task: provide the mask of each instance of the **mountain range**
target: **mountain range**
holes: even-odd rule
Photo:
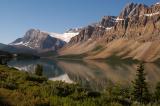
[[[53,33],[51,32],[41,31],[38,29],[29,29],[22,38],[19,38],[14,41],[8,45],[0,44],[0,49],[5,51],[23,53],[31,53],[35,54],[40,53],[51,51],[56,51],[63,47],[70,39],[72,37],[78,34],[79,29],[71,29],[66,32],[63,34]]]
[[[31,29],[27,31],[25,35],[21,38],[17,39],[8,45],[4,45],[0,44],[0,49],[7,51],[29,52],[38,53],[52,51],[56,51],[59,56],[63,57],[72,56],[76,57],[80,56],[80,58],[87,59],[106,59],[112,57],[117,57],[123,59],[130,59],[143,61],[148,62],[152,62],[157,61],[160,57],[160,45],[159,47],[160,39],[160,3],[152,4],[154,5],[148,6],[143,4],[129,3],[123,9],[118,16],[104,16],[99,22],[80,28],[71,29],[63,34],[60,34],[51,32],[41,31],[37,29]]]
[[[131,3],[126,5],[124,9],[120,12],[119,16],[104,16],[101,21],[93,25],[87,25],[89,26],[83,28],[79,33],[79,34],[71,38],[70,42],[63,47],[59,52],[59,55],[63,56],[70,55],[79,55],[83,56],[84,59],[104,59],[112,57],[117,57],[123,59],[127,59],[129,58],[148,62],[152,62],[158,60],[160,57],[160,45],[159,47],[160,39],[160,3],[157,3],[153,5],[149,6],[142,4]]]

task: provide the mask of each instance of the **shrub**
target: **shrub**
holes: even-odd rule
[[[43,72],[43,66],[38,64],[37,65],[35,69],[35,74],[39,76],[42,76]]]
[[[160,103],[160,82],[158,82],[156,86],[155,94],[155,98],[157,102],[158,100]]]
[[[44,77],[39,76],[35,75],[27,75],[26,78],[26,80],[35,82],[42,83],[48,80]]]
[[[100,92],[93,91],[89,91],[88,93],[87,91],[87,96],[90,97],[95,97],[93,98],[97,97],[100,97],[101,93],[100,95]]]

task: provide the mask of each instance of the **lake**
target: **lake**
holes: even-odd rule
[[[43,75],[49,79],[55,81],[64,81],[68,83],[78,83],[82,86],[88,88],[99,91],[105,89],[108,85],[113,84],[120,84],[124,86],[129,86],[135,78],[137,65],[138,63],[134,61],[130,61],[114,60],[101,61],[89,60],[82,61],[78,60],[62,60],[46,59],[18,60],[15,59],[8,62],[8,66],[14,67],[20,70],[22,70],[33,73],[36,65],[38,64],[42,64],[43,66],[44,72],[43,70]],[[160,81],[160,64],[158,63],[145,63],[145,68],[146,78],[149,83],[150,88],[154,88],[157,82]]]

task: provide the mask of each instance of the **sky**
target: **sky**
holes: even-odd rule
[[[113,15],[117,16],[127,3],[133,2],[136,3],[142,3],[147,5],[151,5],[157,2],[159,2],[159,0],[0,0],[0,43],[8,44],[18,38],[23,37],[26,31],[32,28],[39,29],[43,31],[62,33],[71,28],[74,28],[86,26],[93,23],[100,21],[103,16],[109,15]]]

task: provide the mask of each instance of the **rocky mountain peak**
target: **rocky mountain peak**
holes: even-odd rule
[[[129,16],[129,14],[134,12],[134,9],[137,5],[138,4],[130,3],[128,4],[127,4],[120,14],[119,18],[120,17],[121,18],[125,18]]]
[[[158,3],[155,3],[155,5],[160,5],[160,2],[156,2]]]
[[[120,14],[119,17],[124,19],[128,17],[130,17],[130,18],[135,16],[139,16],[139,15],[142,11],[144,14],[144,10],[148,8],[148,6],[147,5],[134,3],[131,3],[127,4]]]
[[[55,38],[51,36],[50,35],[49,33],[41,31],[38,29],[31,29],[29,30],[25,33],[24,37],[16,39],[15,41],[10,44],[11,45],[18,47],[20,47],[24,46],[29,48],[34,49],[41,51],[46,50],[57,50],[57,49],[62,47],[66,42],[61,40],[57,38]]]
[[[24,37],[27,38],[31,38],[38,37],[36,38],[41,37],[47,37],[49,34],[45,32],[43,32],[38,29],[31,29],[27,31]]]
[[[101,21],[100,24],[101,25],[105,27],[112,27],[116,24],[115,23],[116,16],[104,16]]]
[[[83,53],[88,54],[86,53],[92,54],[85,57],[93,59],[100,58],[106,58],[111,55],[117,55],[121,57],[122,56],[123,58],[127,56],[133,58],[135,58],[139,60],[148,61],[153,61],[160,57],[159,50],[160,52],[159,46],[157,46],[160,40],[160,7],[159,3],[157,3],[151,6],[147,6],[143,4],[130,3],[125,6],[125,7],[121,12],[119,16],[104,16],[100,22],[83,28],[82,29],[79,34],[75,36],[70,40],[69,44],[60,50],[60,55],[71,54],[81,54]],[[104,46],[104,50],[95,52],[91,51],[98,45],[102,45],[103,48]],[[150,50],[155,52],[151,53]],[[131,44],[135,44],[134,46]],[[133,49],[130,48],[133,47]]]
[[[128,18],[138,17],[145,16],[151,16],[156,15],[160,13],[160,4],[158,3],[155,4],[151,6],[149,6],[142,4],[131,3],[127,4],[120,14],[119,17],[119,18],[123,19]]]
[[[70,44],[74,44],[74,43],[86,41],[90,39],[95,38],[102,36],[104,35],[102,34],[106,33],[104,32],[111,29],[115,26],[117,19],[116,21],[117,17],[115,16],[105,16],[101,19],[102,20],[96,23],[94,23],[85,27],[81,28],[81,30],[80,30],[78,35],[71,38],[70,42],[68,43]]]
[[[157,3],[151,6],[152,11],[157,12],[155,11],[160,11],[160,2]]]

